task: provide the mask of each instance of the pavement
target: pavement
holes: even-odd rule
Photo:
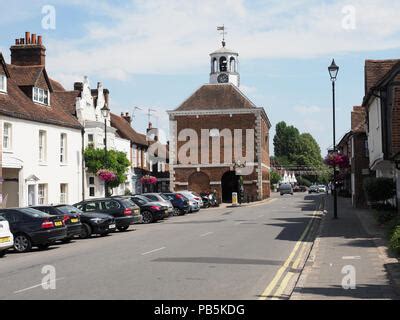
[[[348,300],[371,299],[398,300],[400,297],[399,292],[400,266],[399,262],[395,257],[391,257],[387,250],[384,229],[377,225],[370,210],[352,209],[350,199],[339,198],[338,206],[339,210],[339,220],[333,220],[332,197],[328,196],[326,200],[326,210],[312,250],[302,273],[291,296],[291,300]]]
[[[288,298],[297,281],[313,243],[312,232],[318,225],[323,196],[298,194],[279,197],[275,193],[271,200],[237,208],[214,208],[183,216],[170,218],[164,221],[149,225],[138,225],[124,233],[115,233],[107,237],[73,241],[69,244],[55,246],[45,251],[35,251],[24,254],[10,253],[0,261],[0,299],[146,299],[195,300],[204,299],[247,300]],[[53,286],[48,287],[41,285],[50,279]]]

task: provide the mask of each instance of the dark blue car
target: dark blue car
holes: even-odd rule
[[[190,209],[189,204],[189,200],[183,195],[179,193],[163,193],[163,195],[167,197],[170,201],[172,204],[174,208],[174,214],[177,215],[183,215],[188,213]]]

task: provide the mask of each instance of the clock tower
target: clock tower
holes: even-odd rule
[[[225,84],[229,83],[233,84],[239,88],[240,82],[240,76],[238,72],[238,68],[239,62],[238,57],[239,55],[236,51],[226,48],[226,44],[225,41],[222,41],[222,47],[216,51],[210,54],[211,59],[211,63],[210,84]]]

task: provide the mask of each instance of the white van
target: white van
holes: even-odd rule
[[[0,258],[4,256],[6,252],[6,250],[12,247],[13,247],[14,241],[13,235],[10,231],[9,227],[9,223],[4,218],[0,216]]]

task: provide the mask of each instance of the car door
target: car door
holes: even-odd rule
[[[17,211],[13,210],[10,210],[3,214],[3,216],[9,223],[11,233],[15,234],[22,231],[25,231],[23,226],[22,223],[23,218],[21,214]]]

